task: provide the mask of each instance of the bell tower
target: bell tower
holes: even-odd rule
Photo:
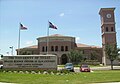
[[[105,45],[108,44],[116,44],[116,34],[115,23],[115,19],[114,12],[115,8],[101,8],[99,12],[101,19],[101,26],[102,40],[102,44],[103,52],[102,63],[105,65],[108,63],[107,60],[105,53]]]

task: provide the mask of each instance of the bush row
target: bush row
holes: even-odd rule
[[[61,70],[57,70],[59,71],[55,70],[11,70],[5,69],[1,69],[0,72],[7,73],[15,73],[28,74],[59,74],[57,75],[61,74],[65,74],[72,73],[68,70],[63,69]]]

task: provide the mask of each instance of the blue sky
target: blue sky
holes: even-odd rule
[[[73,36],[77,38],[77,43],[81,43],[91,45],[102,46],[101,33],[101,25],[99,13],[100,8],[108,8],[115,7],[115,19],[116,23],[117,39],[118,47],[120,47],[120,0],[0,0],[0,53],[6,55],[6,52],[10,52],[11,54],[11,49],[8,47],[13,46],[14,48],[14,55],[15,53],[15,49],[18,48],[18,36],[19,22],[20,22],[28,28],[28,30],[21,31],[21,47],[24,47],[32,45],[37,45],[37,41],[36,38],[47,35],[48,21],[48,20],[55,24],[58,28],[57,30],[50,29],[50,35],[53,34],[59,34],[69,36]]]

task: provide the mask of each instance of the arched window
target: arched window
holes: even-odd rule
[[[47,51],[47,45],[46,47],[46,53]]]
[[[61,51],[64,51],[64,46],[61,46]]]
[[[55,51],[58,51],[58,46],[55,46]]]
[[[106,27],[106,32],[108,32],[108,27]]]
[[[65,46],[65,51],[68,51],[68,46]]]
[[[51,46],[51,51],[54,51],[54,46]]]
[[[44,52],[44,45],[42,48],[42,52]]]
[[[115,28],[111,27],[111,31],[114,31],[114,29]]]

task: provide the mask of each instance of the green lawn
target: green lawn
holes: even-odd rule
[[[85,84],[99,82],[120,82],[120,71],[116,70],[112,71],[111,70],[109,71],[96,71],[89,73],[71,73],[64,75],[66,74],[62,75],[58,75],[42,74],[27,74],[13,73],[5,72],[7,73],[0,72],[0,82],[7,82],[14,83],[29,84]]]

